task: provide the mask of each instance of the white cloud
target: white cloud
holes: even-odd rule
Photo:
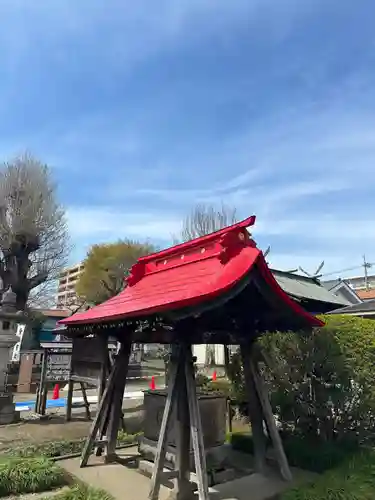
[[[120,238],[133,238],[141,240],[163,240],[170,241],[173,234],[178,233],[181,227],[181,220],[168,214],[122,212],[106,207],[77,207],[67,209],[67,216],[69,225],[69,229],[73,239],[89,240],[94,243],[98,240],[106,239],[109,241]]]

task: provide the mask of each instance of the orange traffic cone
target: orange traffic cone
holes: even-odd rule
[[[56,400],[60,398],[59,391],[59,384],[57,384],[54,386],[52,399],[55,400]]]
[[[217,374],[216,369],[213,373],[212,380],[214,383],[217,379]]]
[[[150,390],[152,390],[152,391],[156,389],[155,378],[155,376],[152,376],[151,379],[150,384],[149,388],[150,386]]]

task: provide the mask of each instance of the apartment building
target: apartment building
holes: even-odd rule
[[[84,268],[84,263],[79,263],[75,265],[65,269],[60,273],[58,286],[57,297],[57,309],[63,309],[69,307],[77,303],[77,298],[75,288],[77,281]]]

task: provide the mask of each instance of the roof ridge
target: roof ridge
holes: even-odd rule
[[[138,261],[140,263],[147,263],[159,258],[168,257],[178,253],[182,250],[184,251],[192,249],[198,247],[203,243],[208,243],[212,241],[217,239],[218,237],[236,230],[249,227],[255,225],[256,216],[254,215],[232,225],[219,230],[197,238],[173,246],[155,253],[139,258]]]

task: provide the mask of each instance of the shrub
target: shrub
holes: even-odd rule
[[[281,495],[281,500],[373,500],[375,497],[375,453],[371,450],[363,450],[362,452],[355,455],[343,465],[324,474],[315,480],[313,484],[302,485],[286,492]]]
[[[79,484],[56,495],[44,497],[44,500],[49,500],[53,498],[55,500],[114,500],[113,497],[103,490],[90,487],[85,485]]]
[[[337,466],[347,460],[349,455],[354,454],[358,449],[355,443],[349,443],[324,442],[317,440],[313,440],[297,435],[280,433],[283,440],[284,450],[288,460],[289,465],[319,473],[324,472]],[[234,449],[246,453],[253,454],[254,448],[252,435],[247,433],[235,433],[230,436],[229,441]],[[271,446],[270,440],[267,446]]]
[[[372,376],[375,366],[375,322],[355,317],[339,316],[325,316],[326,326],[311,333],[273,333],[263,336],[259,341],[263,358],[266,362],[261,364],[263,374],[269,386],[270,397],[274,412],[278,417],[283,431],[295,433],[313,440],[330,441],[363,441],[372,437],[375,420],[375,390]],[[242,402],[246,399],[243,374],[238,352],[232,358],[229,373],[237,401]]]
[[[64,472],[55,464],[47,459],[41,458],[24,459],[18,458],[13,458],[9,459],[4,459],[0,461],[0,497],[17,494],[47,491],[66,484],[66,480]]]

